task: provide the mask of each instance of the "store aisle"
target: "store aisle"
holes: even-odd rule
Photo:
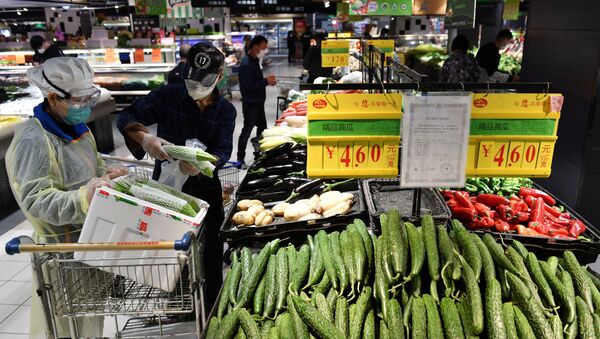
[[[9,257],[4,251],[4,246],[12,238],[23,235],[32,236],[33,228],[24,218],[23,214],[19,211],[0,222],[0,245],[2,249],[0,253],[0,287],[0,339],[17,338],[28,338],[29,329],[31,302],[31,290],[32,272],[29,254],[22,254]],[[298,78],[302,72],[299,65],[288,65],[286,58],[275,58],[272,64],[264,70],[265,75],[273,74],[287,81]],[[234,92],[231,100],[238,112],[233,140],[232,161],[236,160],[237,143],[243,124],[241,97],[239,92]],[[267,88],[267,99],[265,105],[265,109],[268,126],[272,126],[275,122],[277,97],[279,90],[276,86]],[[115,149],[110,155],[131,158],[131,154],[125,146],[123,138],[116,128],[116,115],[113,115],[113,129]],[[105,322],[105,335],[110,336],[115,331],[114,322],[111,318]],[[247,162],[251,160],[252,146],[249,142],[247,149]],[[119,317],[120,328],[124,325],[125,317]],[[150,128],[155,133],[155,126]]]

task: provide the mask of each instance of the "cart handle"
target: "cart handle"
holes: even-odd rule
[[[180,240],[170,241],[131,242],[116,242],[94,243],[69,243],[47,244],[22,244],[20,237],[13,238],[5,246],[6,253],[10,255],[27,252],[71,252],[104,251],[117,250],[121,251],[142,250],[165,250],[186,251],[190,248],[194,234],[188,231]]]

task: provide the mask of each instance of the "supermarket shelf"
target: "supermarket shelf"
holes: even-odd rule
[[[153,73],[168,72],[178,64],[173,63],[139,63],[135,64],[90,64],[96,73],[113,73],[117,72],[122,73]],[[9,67],[0,67],[0,75],[14,75],[25,74],[27,70],[34,66],[11,66]]]
[[[65,54],[84,54],[105,53],[107,48],[98,48],[96,49],[64,49],[63,52]],[[32,51],[4,51],[0,52],[0,56],[9,55],[32,55],[35,53]],[[114,48],[114,51],[118,53],[127,53],[134,52],[136,48]],[[169,47],[161,48],[161,52],[173,52],[175,48]],[[152,52],[153,48],[143,48],[144,52]]]

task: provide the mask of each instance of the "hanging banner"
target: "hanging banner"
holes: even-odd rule
[[[421,187],[463,187],[466,179],[465,174],[468,145],[471,108],[471,95],[418,96],[404,95],[404,111],[402,123],[402,152],[400,186],[404,188]]]
[[[145,15],[159,15],[166,14],[167,12],[166,4],[165,0],[135,0],[135,8],[136,14]]]
[[[166,15],[171,18],[193,18],[193,8],[190,0],[166,0]]]
[[[446,12],[447,0],[413,0],[412,15],[444,15]]]
[[[193,7],[195,8],[216,7],[230,7],[231,5],[231,0],[192,0],[191,2]]]
[[[350,42],[347,40],[325,40],[321,42],[322,63],[321,67],[344,67],[349,65],[349,54]]]
[[[445,24],[445,28],[474,28],[475,22],[475,14],[476,0],[448,0],[446,13]]]
[[[503,20],[518,20],[519,14],[519,10],[520,0],[505,0],[504,2],[503,15]]]
[[[408,16],[412,15],[412,0],[350,0],[349,15],[376,16],[383,16],[387,15],[400,16]]]

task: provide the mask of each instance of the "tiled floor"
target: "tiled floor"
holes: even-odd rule
[[[0,233],[4,228],[9,230],[0,236],[0,295],[0,339],[11,339],[28,338],[30,318],[32,282],[32,272],[29,254],[23,254],[9,256],[4,251],[5,244],[11,239],[22,235],[31,236],[33,231],[32,227],[27,221],[23,222],[24,216],[19,212],[1,222]],[[286,59],[275,59],[274,65],[265,70],[265,74],[274,74],[278,77],[290,79],[299,76],[301,71],[299,66],[288,66]],[[237,109],[236,127],[234,132],[232,158],[236,160],[238,138],[243,124],[242,106],[239,92],[234,92],[231,101]],[[275,118],[278,87],[268,87],[265,107],[267,122],[271,125]],[[113,155],[125,157],[130,157],[131,155],[125,146],[122,137],[114,126],[114,138],[116,150]],[[104,336],[114,336],[115,327],[113,318],[106,318]],[[250,142],[247,146],[247,162],[251,161],[252,147]],[[118,316],[119,328],[124,327],[127,317]]]

